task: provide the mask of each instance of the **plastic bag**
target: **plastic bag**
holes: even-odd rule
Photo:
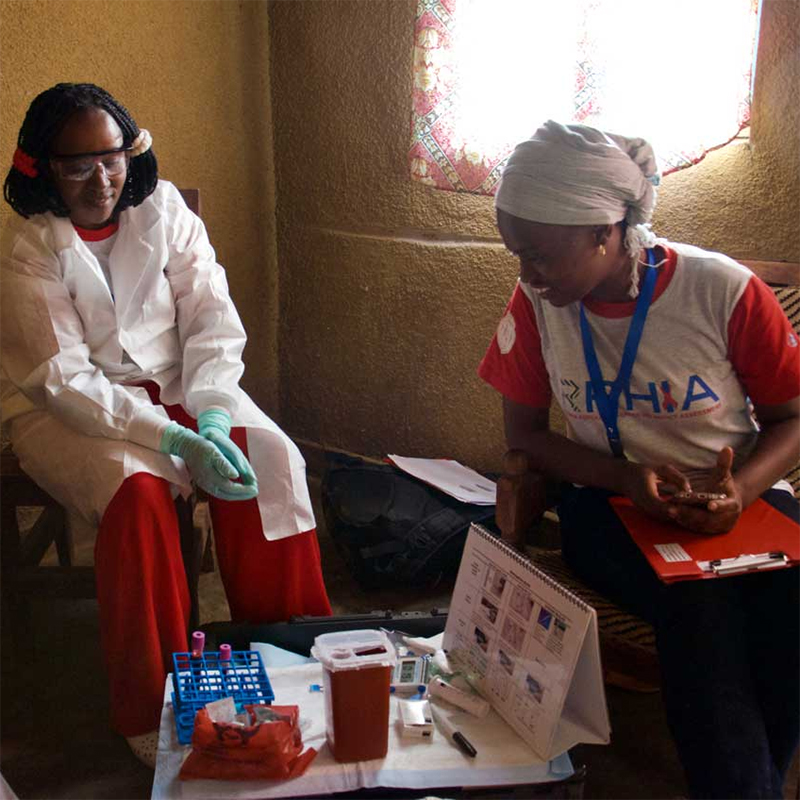
[[[245,725],[212,721],[204,707],[196,713],[191,752],[183,764],[179,776],[181,780],[199,779],[242,780],[264,779],[277,780],[293,778],[303,774],[318,752],[313,747],[301,753],[303,747],[299,724],[299,711],[297,706],[249,706],[245,707],[253,724]],[[268,708],[278,718],[271,721],[254,722],[256,708]]]

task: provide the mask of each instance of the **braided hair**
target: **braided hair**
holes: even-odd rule
[[[104,89],[89,83],[60,83],[41,93],[31,102],[18,136],[18,147],[33,169],[21,169],[15,164],[9,171],[4,184],[4,197],[16,212],[24,217],[49,211],[60,217],[69,217],[69,211],[61,198],[48,165],[52,143],[70,117],[77,111],[85,108],[96,107],[106,111],[115,121],[123,134],[123,147],[130,147],[140,130],[127,110]],[[142,154],[131,159],[122,193],[116,207],[117,212],[139,204],[155,190],[158,178],[156,157],[151,148]]]

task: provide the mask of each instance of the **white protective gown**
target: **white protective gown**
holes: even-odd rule
[[[217,262],[202,221],[188,209],[175,186],[160,180],[156,189],[141,205],[123,211],[109,263],[114,296],[96,258],[77,234],[70,220],[45,213],[26,220],[16,214],[0,238],[2,402],[3,421],[11,421],[12,444],[24,470],[62,503],[96,524],[124,479],[142,470],[167,479],[184,494],[191,488],[184,461],[158,452],[160,440],[169,420],[161,406],[153,406],[144,388],[132,385],[152,380],[161,387],[161,403],[181,405],[194,417],[209,407],[225,408],[231,415],[234,427],[246,427],[248,453],[259,482],[258,501],[265,538],[274,541],[316,527],[305,476],[305,463],[295,444],[239,388],[246,335],[230,297],[224,270]]]

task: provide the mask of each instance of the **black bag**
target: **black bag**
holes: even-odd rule
[[[363,588],[385,588],[389,586],[431,585],[443,578],[456,575],[470,524],[475,521],[494,530],[495,506],[480,506],[463,503],[416,479],[392,465],[366,462],[359,458],[326,452],[327,468],[322,484],[322,504],[328,531],[351,571]]]

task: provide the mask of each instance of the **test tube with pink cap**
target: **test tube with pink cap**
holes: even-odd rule
[[[232,649],[230,644],[221,644],[219,647],[219,659],[220,667],[225,673],[231,665]]]
[[[192,658],[202,658],[205,644],[205,634],[201,631],[196,631],[192,633],[191,653]]]

